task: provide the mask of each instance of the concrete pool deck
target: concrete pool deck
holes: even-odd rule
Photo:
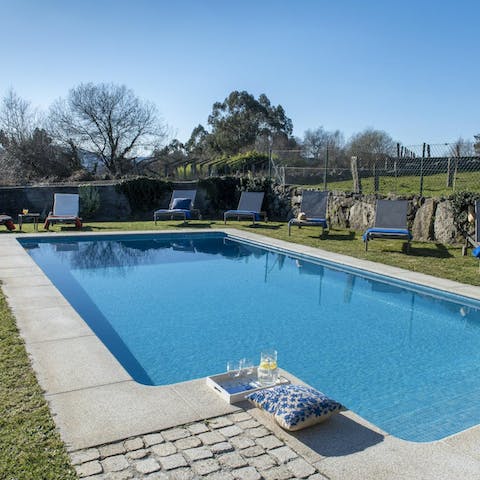
[[[297,454],[315,470],[303,476],[290,470],[292,476],[283,478],[317,478],[344,479],[373,478],[377,479],[410,478],[438,479],[443,478],[480,478],[480,425],[440,441],[422,444],[404,441],[387,434],[349,410],[323,424],[292,435],[281,430],[256,410],[244,404],[229,406],[206,386],[203,379],[171,385],[154,387],[141,385],[134,381],[64,298],[16,240],[36,235],[0,235],[0,278],[2,289],[13,312],[37,376],[67,449],[75,455],[104,444],[124,445],[126,439],[132,441],[153,433],[170,431],[172,427],[205,423],[213,418],[240,424],[235,415],[246,413],[268,428],[268,432]],[[230,237],[239,238],[360,269],[443,290],[480,300],[480,288],[304,246],[232,229],[208,231],[226,232]],[[265,478],[269,476],[246,460],[245,468],[256,468],[257,476],[250,470],[244,472],[244,478]],[[290,464],[296,457],[279,459],[274,456],[275,468]],[[231,470],[213,470],[217,478],[230,478]],[[122,234],[149,233],[172,235],[171,231],[118,232]],[[190,462],[187,455],[183,469],[195,466],[195,458]],[[49,233],[49,237],[73,235]],[[73,234],[76,236],[106,234]],[[243,450],[233,446],[234,451]],[[142,440],[145,449],[149,446]]]

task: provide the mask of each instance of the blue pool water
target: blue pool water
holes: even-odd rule
[[[262,248],[217,234],[179,235],[137,235],[27,239],[20,240],[24,247],[137,382],[152,385],[169,384],[222,372],[228,359],[247,357],[257,360],[261,349],[275,347],[279,353],[279,365],[393,435],[412,441],[430,441],[439,439],[480,423],[480,303],[425,288],[414,289],[395,281],[321,262],[313,263],[293,254]]]

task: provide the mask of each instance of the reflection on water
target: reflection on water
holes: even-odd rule
[[[280,352],[281,366],[328,394],[390,433],[412,440],[433,440],[480,422],[480,380],[477,375],[480,362],[480,315],[477,302],[399,283],[332,264],[263,248],[215,235],[124,235],[75,241],[71,238],[22,240],[22,244],[132,376],[139,382],[154,385],[177,382],[221,372],[227,358],[255,358],[265,347],[273,347]]]
[[[33,242],[25,239],[22,244],[33,257],[46,262],[60,263],[72,269],[93,270],[97,276],[103,271],[109,274],[109,268],[115,268],[117,274],[125,276],[130,269],[144,265],[158,265],[163,263],[207,261],[219,256],[232,261],[248,262],[249,257],[264,261],[263,283],[267,283],[282,270],[287,259],[294,263],[297,274],[301,276],[305,275],[318,278],[317,289],[318,305],[322,305],[322,290],[325,286],[326,267],[321,264],[293,257],[229,239],[210,236],[205,238],[168,238],[153,236],[124,238],[120,240],[102,239],[96,238],[73,242],[71,238],[57,239],[50,241]],[[411,330],[414,319],[416,298],[426,298],[435,304],[441,304],[442,308],[450,311],[452,322],[462,318],[465,327],[476,328],[480,326],[480,316],[477,308],[452,302],[447,302],[443,299],[405,288],[387,281],[381,281],[347,272],[337,272],[341,277],[344,304],[350,304],[356,292],[356,282],[361,277],[362,285],[356,295],[365,295],[365,285],[369,285],[377,302],[395,304],[395,296],[402,297],[409,291],[410,307],[409,330]],[[170,254],[177,251],[181,256]]]

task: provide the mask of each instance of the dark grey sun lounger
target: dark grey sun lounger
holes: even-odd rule
[[[190,219],[196,195],[197,190],[173,190],[168,209],[161,209],[154,211],[154,221],[156,225],[158,219],[164,218],[173,220],[176,216],[182,218],[185,222]]]
[[[228,217],[236,217],[238,220],[243,217],[252,218],[252,223],[255,224],[255,221],[259,221],[261,216],[264,216],[265,221],[267,222],[266,213],[261,211],[264,196],[264,192],[245,192],[244,190],[241,194],[237,209],[224,212],[224,221],[225,225]]]
[[[408,201],[404,200],[378,200],[376,206],[375,220],[374,227],[367,229],[363,236],[366,252],[368,249],[368,241],[375,239],[398,239],[407,241],[407,250],[409,249],[412,236],[407,226],[407,217]]]
[[[297,218],[292,218],[288,223],[288,234],[291,235],[291,226],[295,225],[300,228],[303,226],[313,226],[322,227],[322,234],[328,227],[327,219],[328,191],[304,190],[302,193],[302,197],[300,209],[300,212],[305,213],[307,219],[301,220]]]

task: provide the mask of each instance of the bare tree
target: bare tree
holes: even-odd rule
[[[453,156],[464,157],[469,157],[475,155],[475,150],[473,141],[466,140],[460,137],[450,146],[450,150],[449,154]]]
[[[78,164],[72,163],[70,158],[62,150],[57,148],[52,142],[52,138],[43,126],[41,115],[33,108],[29,102],[19,97],[14,91],[10,89],[2,100],[0,108],[0,128],[1,162],[2,180],[6,182],[15,183],[48,178],[52,179],[68,177],[73,171],[79,168]]]
[[[363,165],[371,166],[375,162],[380,159],[390,156],[394,156],[396,153],[396,144],[392,137],[384,131],[369,128],[352,136],[348,143],[347,148],[348,154],[351,156],[358,156],[361,160]]]
[[[344,140],[343,134],[338,130],[330,132],[325,130],[322,126],[314,130],[310,130],[305,131],[302,146],[303,154],[306,158],[317,162],[321,160],[323,161],[327,155],[327,148],[329,159],[335,159],[343,154]]]
[[[143,101],[134,95],[133,91],[125,87],[112,84],[98,84],[86,83],[73,88],[65,101],[61,99],[55,102],[50,111],[50,123],[56,139],[69,146],[72,150],[80,148],[95,154],[113,176],[130,172],[139,155],[146,152],[150,153],[161,144],[166,135],[166,129],[159,119],[155,105],[149,102]]]
[[[476,135],[474,135],[475,142],[474,145],[474,150],[477,155],[480,155],[480,134]]]
[[[3,98],[0,109],[0,130],[3,135],[3,140],[11,142],[21,143],[32,136],[34,130],[38,124],[38,114],[27,100],[23,99],[11,88]]]

